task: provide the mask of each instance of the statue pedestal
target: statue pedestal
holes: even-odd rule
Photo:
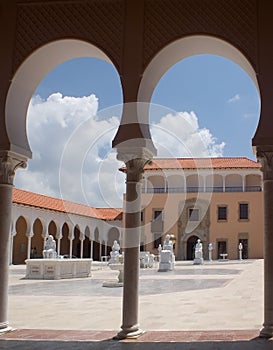
[[[158,271],[162,272],[165,271],[170,271],[174,269],[175,256],[174,255],[170,250],[163,250],[160,252],[160,256],[159,267]]]
[[[112,270],[116,270],[119,271],[118,278],[119,279],[115,280],[104,281],[102,286],[105,287],[121,287],[123,286],[124,276],[124,265],[121,263],[114,263],[108,265]]]
[[[92,259],[58,259],[26,259],[26,279],[52,279],[54,280],[58,279],[81,278],[85,278],[90,276],[91,272],[91,267]]]
[[[194,265],[200,265],[204,263],[204,259],[202,258],[195,258],[193,262]]]

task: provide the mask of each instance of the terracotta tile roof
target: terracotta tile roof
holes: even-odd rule
[[[249,159],[245,157],[213,157],[211,158],[154,158],[151,163],[145,166],[145,171],[149,170],[168,169],[206,169],[210,168],[217,169],[233,169],[251,168],[260,169],[261,165],[257,162]],[[124,172],[127,171],[125,167],[119,169]]]
[[[104,220],[121,220],[122,214],[122,209],[110,208],[97,208],[56,198],[43,195],[15,188],[13,190],[13,203],[21,204],[55,211],[67,213],[74,214],[96,218]]]

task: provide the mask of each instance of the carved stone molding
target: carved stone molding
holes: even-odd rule
[[[273,146],[269,146],[271,147],[257,147],[257,149],[256,156],[261,165],[261,169],[263,173],[263,179],[266,180],[273,180]]]
[[[137,159],[132,159],[126,162],[126,168],[127,178],[127,182],[139,182],[143,177],[144,170],[145,164],[150,160],[139,158],[135,158]]]
[[[13,182],[16,169],[21,168],[26,168],[27,164],[27,161],[19,156],[7,151],[3,151],[5,152],[0,152],[0,184],[4,184],[13,185]]]

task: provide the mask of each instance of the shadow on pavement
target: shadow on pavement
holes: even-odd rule
[[[249,341],[213,341],[191,342],[149,342],[127,341],[121,341],[119,342],[114,340],[92,341],[44,341],[22,340],[0,340],[0,349],[17,350],[88,350],[124,350],[122,349],[135,350],[139,349],[142,350],[273,350],[273,341],[259,338],[256,338]]]

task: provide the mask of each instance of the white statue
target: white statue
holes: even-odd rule
[[[55,258],[57,257],[56,248],[56,241],[55,241],[53,236],[51,235],[49,235],[46,241],[45,246],[43,252],[43,257],[46,258]]]
[[[194,264],[203,264],[203,249],[202,244],[200,239],[198,239],[196,244],[195,247],[195,253]]]
[[[212,261],[212,256],[213,244],[211,243],[210,242],[208,246],[209,254],[209,261]]]
[[[116,240],[115,240],[112,247],[112,251],[110,253],[110,257],[109,264],[119,263],[120,250],[120,246]]]
[[[163,245],[163,250],[168,250],[172,252],[173,252],[173,244],[171,240],[170,241],[170,236],[171,235],[167,234]]]
[[[197,243],[195,247],[195,258],[201,258],[203,257],[202,244],[200,238],[199,240],[198,238]]]
[[[175,257],[175,256],[173,252],[173,243],[170,239],[170,235],[168,234],[167,233],[163,246],[163,250],[160,244],[160,247],[158,247],[159,255],[159,270],[157,271],[170,271],[174,269]]]

